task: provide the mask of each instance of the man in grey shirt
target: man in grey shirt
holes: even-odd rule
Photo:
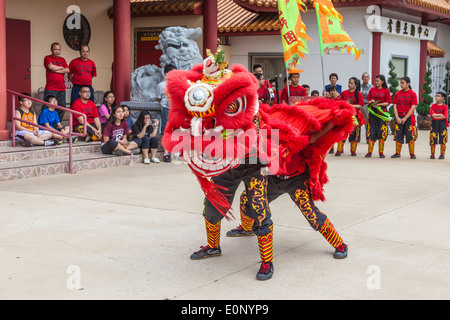
[[[158,101],[161,105],[161,117],[160,134],[164,136],[164,132],[168,119],[170,105],[169,107],[169,101],[167,98],[165,91],[166,82],[165,80],[157,85],[156,92],[156,96]],[[173,65],[165,65],[164,70],[165,76],[169,72],[177,68]],[[166,162],[171,162],[171,158],[169,152],[166,150],[164,150],[164,154],[163,161]]]
[[[366,72],[362,74],[361,92],[362,94],[364,99],[364,103],[365,105],[361,108],[361,112],[363,115],[366,121],[365,127],[366,133],[366,141],[368,141],[367,135],[368,123],[368,119],[369,113],[368,108],[366,104],[368,103],[367,97],[370,90],[373,86],[369,81],[370,81],[370,75]]]

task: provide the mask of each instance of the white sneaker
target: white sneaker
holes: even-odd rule
[[[150,164],[150,159],[149,158],[145,158],[144,160],[144,164]]]
[[[151,159],[151,162],[156,163],[160,163],[160,160],[157,158],[155,157]]]

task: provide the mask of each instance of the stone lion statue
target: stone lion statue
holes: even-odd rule
[[[156,88],[159,83],[165,80],[164,69],[165,65],[173,64],[178,70],[189,70],[196,64],[202,63],[203,59],[198,47],[196,40],[201,36],[202,32],[201,28],[192,29],[176,26],[178,27],[168,27],[159,35],[159,43],[155,48],[161,50],[163,53],[160,59],[161,68],[155,65],[146,65],[138,68],[131,74],[131,100],[136,101],[141,101],[152,102],[156,101]]]

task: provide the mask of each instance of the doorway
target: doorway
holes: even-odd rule
[[[27,93],[31,94],[31,48],[30,21],[26,20],[10,19],[6,19],[6,43],[7,75],[7,89],[22,93]],[[12,106],[11,97],[8,95],[7,104],[7,120],[12,120]]]

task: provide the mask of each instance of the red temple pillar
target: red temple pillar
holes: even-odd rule
[[[372,35],[373,39],[372,40],[373,43],[372,48],[372,74],[371,76],[372,82],[374,85],[375,77],[381,73],[381,45],[382,33],[380,32],[373,32]]]
[[[7,95],[6,91],[7,87],[7,82],[6,47],[6,5],[5,0],[0,0],[0,141],[9,140],[10,136],[10,132],[7,129]]]
[[[422,87],[425,83],[424,77],[427,70],[427,65],[428,49],[427,51],[428,40],[421,40],[420,43],[420,60],[419,81],[419,88],[418,93],[419,101],[422,101],[423,99],[421,96],[423,92],[423,88]],[[423,12],[422,19],[422,25],[424,25],[428,26],[428,14],[424,13]]]
[[[130,101],[131,81],[131,6],[129,0],[114,0],[114,57],[113,80],[113,85],[117,102],[126,101]]]
[[[203,55],[206,59],[206,49],[210,49],[214,53],[216,52],[218,44],[217,42],[218,34],[218,28],[217,23],[218,11],[217,0],[210,0],[204,1],[203,16]]]

